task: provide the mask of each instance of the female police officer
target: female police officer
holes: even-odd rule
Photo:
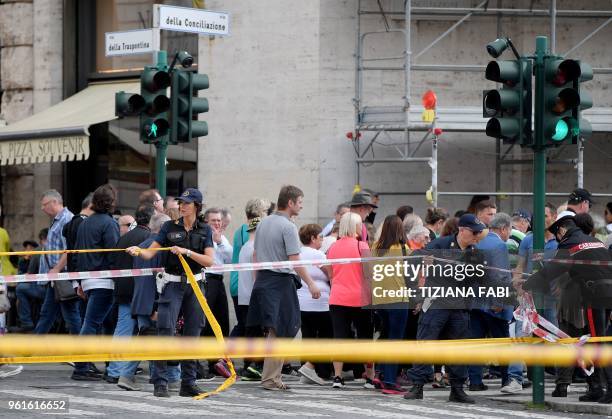
[[[204,314],[186,277],[177,255],[183,255],[199,282],[203,279],[202,267],[212,266],[214,253],[211,228],[198,218],[202,205],[202,194],[198,189],[189,188],[178,198],[180,217],[177,221],[169,221],[164,224],[150,248],[171,247],[170,252],[165,252],[162,256],[162,266],[166,269],[162,277],[157,279],[157,290],[159,294],[157,320],[158,336],[174,336],[176,322],[181,308],[184,319],[183,336],[199,336],[204,324]],[[181,361],[181,384],[179,396],[192,397],[203,392],[196,386],[196,360]],[[154,395],[158,397],[169,397],[167,386],[166,361],[156,361],[153,375]],[[155,251],[133,247],[126,249],[130,255],[150,259],[155,255]]]

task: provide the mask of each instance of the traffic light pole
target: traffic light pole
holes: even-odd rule
[[[539,35],[536,39],[535,64],[535,110],[534,121],[535,135],[533,149],[534,153],[533,180],[534,205],[533,210],[533,246],[534,252],[543,250],[544,246],[546,177],[546,152],[544,134],[544,105],[545,61],[547,46],[547,38]],[[532,399],[534,405],[543,406],[545,398],[544,391],[544,366],[534,366],[532,373],[533,388]]]
[[[159,137],[157,142],[155,143],[156,151],[156,162],[155,185],[161,197],[166,197],[166,189],[167,179],[166,170],[167,150],[169,142],[169,135],[164,135]],[[160,70],[164,70],[168,67],[167,60],[167,53],[164,49],[156,52],[156,59],[154,65]]]

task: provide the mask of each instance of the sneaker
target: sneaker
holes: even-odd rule
[[[101,375],[104,373],[99,369],[97,368],[95,364],[91,363],[90,362],[89,369],[90,371],[96,374]]]
[[[255,366],[253,365],[249,365],[247,369],[252,375],[257,376],[260,380],[262,376],[262,367]]]
[[[507,384],[503,386],[500,390],[503,393],[509,394],[513,394],[520,393],[523,389],[522,384],[518,382],[518,381],[514,379],[510,379]]]
[[[186,385],[180,384],[179,396],[184,397],[194,397],[199,395],[205,392],[196,385],[194,384],[190,385]]]
[[[379,377],[375,377],[372,381],[376,389],[382,389],[383,387],[383,383]]]
[[[340,377],[336,376],[333,381],[332,386],[332,388],[342,388],[345,386],[344,379]]]
[[[178,393],[180,390],[180,380],[176,380],[178,381],[168,382],[168,383],[167,387],[169,392]]]
[[[71,376],[72,381],[73,380],[80,381],[98,381],[102,380],[102,376],[89,371],[86,372],[82,373],[73,372]]]
[[[285,391],[290,390],[290,387],[282,382],[278,384],[264,385],[262,385],[262,388],[266,390],[273,391]]]
[[[469,387],[469,391],[484,391],[488,390],[488,386],[482,383],[478,384],[470,384]]]
[[[119,377],[115,377],[107,375],[106,371],[102,377],[103,380],[110,384],[117,384],[119,380]]]
[[[288,364],[285,364],[282,369],[282,374],[285,375],[298,377],[299,375],[299,373],[294,369],[292,365]]]
[[[363,387],[366,389],[376,389],[376,387],[372,379],[366,378]]]
[[[214,366],[214,370],[216,371],[218,375],[225,377],[223,378],[227,378],[231,377],[231,372],[225,360],[219,360]]]
[[[261,381],[261,374],[257,374],[252,371],[251,371],[250,367],[246,369],[244,369],[242,374],[241,379],[245,381]]]
[[[154,388],[154,393],[153,393],[155,397],[170,397],[167,386],[163,385],[155,385]]]
[[[196,377],[196,378],[199,382],[200,380],[207,381],[211,381],[215,379],[216,375],[212,373],[208,372],[204,372],[203,374],[198,373]]]
[[[312,382],[321,386],[325,385],[325,381],[317,375],[316,371],[313,369],[305,366],[304,364],[298,371],[302,376],[302,378],[306,378]]]
[[[383,381],[381,391],[382,394],[391,395],[403,395],[406,393],[406,389],[403,388],[394,384],[384,383]]]
[[[140,367],[137,367],[136,372],[135,370],[135,375],[139,375],[144,374],[144,369]]]
[[[0,367],[0,378],[5,378],[17,375],[23,370],[23,366],[19,365],[1,364]]]
[[[125,390],[130,391],[141,391],[142,389],[136,382],[135,378],[133,377],[122,377],[124,376],[118,378],[117,386]]]

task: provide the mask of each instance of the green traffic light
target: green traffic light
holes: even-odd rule
[[[567,136],[569,129],[568,124],[562,119],[556,123],[555,130],[555,132],[552,137],[552,139],[556,141],[560,141],[564,140]]]
[[[152,137],[157,137],[157,129],[158,129],[156,124],[154,123],[152,123],[150,129],[150,131],[148,135],[149,137],[154,136]]]

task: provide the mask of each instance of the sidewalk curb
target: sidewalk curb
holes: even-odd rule
[[[551,409],[551,410],[564,412],[575,413],[606,415],[612,415],[612,405],[595,403],[572,402],[550,401],[545,399],[545,405]],[[511,399],[503,397],[490,397],[489,395],[488,399],[494,401],[515,404],[520,404],[526,406],[529,402],[522,400]]]

